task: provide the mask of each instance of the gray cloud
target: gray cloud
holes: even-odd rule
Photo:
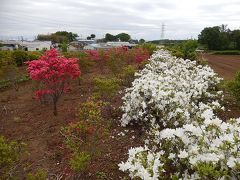
[[[100,39],[107,32],[113,33],[126,32],[131,34],[135,38],[144,38],[149,40],[154,39],[159,39],[161,34],[161,23],[166,24],[165,38],[176,39],[197,38],[197,36],[204,27],[209,26],[219,25],[223,23],[228,24],[230,28],[239,28],[240,24],[240,4],[238,0],[204,0],[200,1],[182,0],[171,0],[167,1],[159,0],[96,0],[23,0],[2,0],[0,8],[0,38],[23,36],[27,38],[32,38],[38,34],[50,33],[61,30],[73,31],[85,37],[91,33],[95,33]]]

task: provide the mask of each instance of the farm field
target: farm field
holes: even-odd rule
[[[105,65],[98,64],[92,66],[89,72],[83,73],[81,84],[76,80],[71,83],[71,91],[64,95],[60,100],[58,107],[58,116],[54,116],[51,110],[51,105],[42,104],[34,99],[34,95],[31,81],[22,83],[18,92],[8,88],[0,91],[0,97],[1,116],[0,125],[0,134],[10,139],[23,142],[27,144],[27,149],[30,155],[23,158],[22,163],[27,164],[27,168],[19,167],[17,173],[20,177],[29,172],[34,172],[39,169],[45,169],[48,173],[48,177],[52,179],[62,178],[63,179],[121,179],[125,178],[128,179],[128,174],[119,170],[118,164],[122,161],[126,161],[128,150],[132,147],[137,147],[143,145],[145,136],[140,126],[134,126],[120,127],[120,120],[122,113],[118,110],[122,103],[121,97],[125,94],[117,94],[109,101],[115,111],[112,113],[105,109],[103,113],[105,127],[107,124],[108,138],[96,141],[90,139],[90,143],[94,144],[93,149],[96,149],[95,155],[91,160],[86,169],[81,173],[75,174],[69,167],[69,160],[70,156],[68,151],[64,144],[64,137],[60,132],[61,127],[67,126],[71,122],[76,122],[79,120],[77,114],[79,104],[88,101],[88,98],[94,94],[94,89],[93,78],[100,75],[105,76],[111,75],[109,67]],[[232,60],[235,56],[227,56],[205,55],[204,58],[208,59],[210,66],[226,79],[231,79],[235,73],[231,72],[239,69],[240,63],[240,56],[237,56],[238,60]],[[217,114],[224,120],[235,117],[236,118],[240,116],[240,111],[239,106],[232,102],[231,103],[226,100],[224,104],[228,111],[221,111]],[[120,86],[120,90],[124,90],[127,86]],[[103,96],[100,100],[106,100]]]
[[[203,58],[207,59],[210,67],[212,67],[215,71],[216,72],[226,80],[234,79],[232,78],[234,77],[236,72],[240,70],[240,55],[219,55],[203,54]]]

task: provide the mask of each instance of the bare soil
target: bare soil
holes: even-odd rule
[[[237,71],[240,71],[240,55],[218,55],[202,54],[203,58],[207,60],[209,64],[209,66],[213,68],[216,72],[226,80],[229,80],[233,79]]]

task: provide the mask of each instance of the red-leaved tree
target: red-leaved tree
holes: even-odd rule
[[[27,69],[31,79],[40,83],[41,85],[41,89],[37,90],[35,93],[37,99],[41,99],[44,95],[48,95],[51,99],[53,103],[53,111],[54,115],[57,115],[57,103],[62,94],[68,91],[69,90],[69,86],[70,80],[77,78],[80,74],[80,71],[78,63],[78,59],[74,58],[67,58],[63,57],[60,53],[58,53],[56,49],[51,49],[51,50],[44,52],[46,53],[37,60],[29,61],[25,63],[29,66],[28,67]]]

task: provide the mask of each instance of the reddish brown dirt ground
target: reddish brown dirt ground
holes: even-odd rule
[[[84,102],[93,92],[92,78],[102,73],[98,66],[91,72],[83,75],[83,81],[80,87],[76,81],[72,83],[72,91],[63,96],[58,104],[58,115],[56,118],[52,113],[51,106],[46,105],[42,105],[33,98],[32,84],[30,81],[22,84],[18,92],[16,92],[10,88],[0,91],[0,134],[11,140],[24,141],[28,147],[29,156],[23,159],[22,164],[27,162],[27,169],[18,171],[18,175],[23,178],[28,172],[33,172],[40,168],[45,169],[48,173],[50,179],[57,179],[56,176],[66,179],[78,179],[85,180],[98,179],[95,173],[100,172],[104,173],[109,180],[123,179],[127,175],[118,170],[117,164],[126,159],[128,148],[138,146],[143,143],[144,138],[140,130],[136,127],[123,128],[119,126],[119,122],[118,118],[121,114],[120,112],[116,117],[106,116],[106,123],[111,123],[110,135],[114,137],[100,143],[100,155],[96,155],[91,161],[85,172],[81,173],[77,176],[73,172],[69,171],[68,161],[65,149],[63,147],[64,138],[60,133],[60,129],[71,121],[77,121],[76,110],[80,102]],[[240,66],[240,56],[236,56],[224,57],[220,56],[204,55],[209,61],[210,66],[216,70],[221,75],[225,78],[232,78],[234,73]],[[232,103],[226,103],[226,112],[220,114],[223,118],[236,117],[240,116],[239,106]],[[111,104],[116,108],[121,105],[121,95],[112,99]],[[123,132],[127,135],[123,136],[116,135],[120,132]],[[125,132],[126,128],[130,131]],[[136,137],[134,140],[132,136]]]
[[[240,71],[240,56],[238,55],[217,55],[203,54],[203,58],[207,60],[210,66],[221,76],[226,80],[230,80],[233,79],[234,76],[237,71]]]
[[[240,71],[240,56],[238,55],[217,55],[207,54],[203,54],[199,57],[201,57],[207,60],[210,67],[214,69],[215,72],[219,74],[219,76],[223,78],[225,80],[233,80],[236,73],[236,72]],[[235,100],[232,96],[227,93],[225,93],[225,97],[224,104],[223,104],[226,109],[226,111],[222,112],[219,113],[219,116],[223,119],[235,118],[240,117],[240,108],[239,103],[235,102]]]

